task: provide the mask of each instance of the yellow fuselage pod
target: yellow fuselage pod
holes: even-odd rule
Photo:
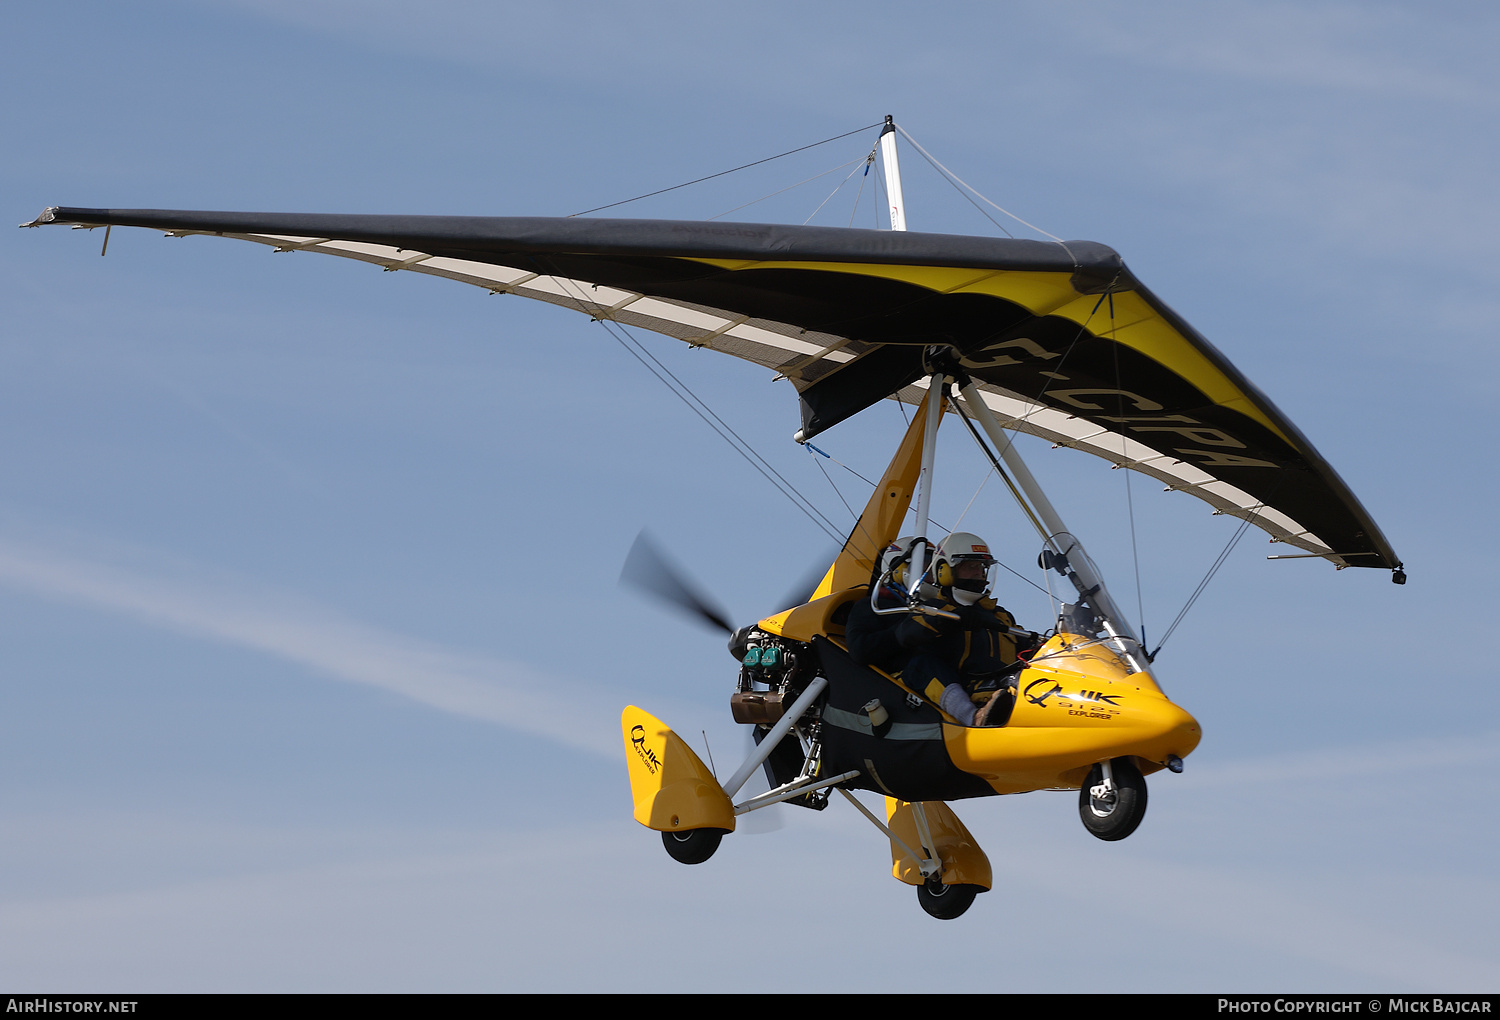
[[[652,715],[634,706],[628,706],[622,713],[622,730],[636,820],[649,828],[661,831],[683,831],[701,828],[736,829],[732,803],[710,770],[683,740]]]
[[[1078,789],[1094,763],[1122,756],[1135,757],[1143,775],[1160,770],[1171,755],[1184,759],[1201,740],[1201,728],[1191,715],[1167,699],[1147,673],[1128,673],[1122,661],[1100,641],[1063,634],[1049,640],[1017,678],[1015,707],[1006,725],[998,727],[964,727],[944,722],[944,743],[955,767],[981,777],[999,794],[1048,789]]]
[[[936,846],[930,848],[940,858],[942,883],[976,885],[988,890],[993,886],[992,868],[987,856],[948,804],[940,801],[930,801],[922,803],[929,830]],[[885,802],[889,828],[909,847],[920,854],[922,843],[910,804],[887,796]],[[892,840],[893,877],[904,883],[920,887],[925,882],[917,863]]]

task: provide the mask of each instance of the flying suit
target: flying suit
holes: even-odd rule
[[[915,613],[877,614],[866,597],[855,602],[846,625],[846,638],[850,655],[858,664],[875,667],[900,678],[909,689],[919,693],[967,726],[973,723],[975,708],[968,693],[985,679],[999,673],[1016,661],[1017,643],[1005,629],[1014,626],[1014,617],[987,598],[972,606],[960,606],[944,596],[924,603],[944,612],[955,614],[959,619]],[[883,588],[876,602],[881,609],[905,608],[905,596],[893,589]]]

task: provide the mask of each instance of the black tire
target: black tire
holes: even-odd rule
[[[917,894],[920,905],[929,915],[942,920],[954,919],[962,915],[972,904],[976,896],[985,890],[982,886],[967,884],[944,885],[939,878],[934,878],[917,887]]]
[[[1096,764],[1080,789],[1079,814],[1086,829],[1097,838],[1107,841],[1121,840],[1129,836],[1137,829],[1145,814],[1147,805],[1147,788],[1145,780],[1137,768],[1129,759],[1119,758],[1112,761],[1113,778],[1116,789],[1113,803],[1094,800],[1089,789],[1102,781],[1102,768]]]
[[[728,830],[716,828],[699,828],[685,831],[663,831],[661,835],[663,843],[669,855],[675,860],[683,864],[693,865],[705,862],[715,853],[723,836]]]

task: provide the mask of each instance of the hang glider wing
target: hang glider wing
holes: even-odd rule
[[[900,232],[732,223],[634,220],[238,213],[53,207],[31,224],[156,227],[174,236],[205,234],[254,241],[285,251],[315,251],[541,300],[751,360],[791,380],[800,395],[805,439],[890,395],[914,404],[923,396],[922,348],[931,343],[951,344],[1005,426],[1094,454],[1199,497],[1224,513],[1248,519],[1274,538],[1344,566],[1399,567],[1395,553],[1357,499],[1295,426],[1206,340],[1130,275],[1115,251],[1093,242],[1049,242]]]

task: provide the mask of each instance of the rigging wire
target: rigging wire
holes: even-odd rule
[[[995,203],[968,184],[929,154],[901,125],[895,125],[897,131],[936,169],[953,183],[960,186],[990,206],[1010,218],[1066,247],[1066,243],[1060,238],[1024,220]],[[980,212],[1008,236],[1015,236],[981,209]]]
[[[1166,631],[1155,649],[1147,654],[1148,661],[1153,660],[1185,616],[1201,595],[1246,531],[1256,513],[1267,504],[1263,502],[1250,508],[1249,514],[1243,518],[1231,538],[1192,593],[1186,603]]]
[[[854,130],[768,157],[728,170],[723,171],[670,187],[661,189],[634,197],[571,214],[566,218],[572,218],[615,207],[683,188],[752,167],[883,126],[883,122],[877,122]]]
[[[877,483],[871,481],[863,475],[846,464],[809,442],[804,442],[802,445],[812,451],[837,464],[874,489]],[[955,529],[944,526],[929,515],[929,523],[944,533],[949,533]],[[840,500],[844,499],[841,492],[838,488],[832,481],[825,469],[824,473],[835,490],[839,494]],[[856,524],[858,524],[858,516],[849,505],[847,501],[844,501],[846,508],[849,508],[851,514],[856,517]],[[915,506],[909,506],[906,514],[915,514],[916,510]],[[867,531],[865,537],[871,537]],[[818,466],[822,469],[822,465]],[[853,537],[851,532],[851,538]]]
[[[1148,660],[1153,660],[1185,616],[1201,595],[1245,533],[1259,511],[1267,505],[1277,490],[1273,490],[1263,501],[1250,508],[1231,538],[1192,593],[1186,603],[1166,631],[1155,649],[1147,654]],[[1087,330],[1088,326],[1107,298],[1110,304],[1111,330],[1115,329],[1114,324],[1113,291],[1107,289],[1101,296],[1085,321],[1058,361],[1054,372],[1062,367],[1077,344]],[[1144,634],[1143,608],[1141,602],[1141,595],[1138,556],[1136,549],[1136,536],[1133,509],[1133,501],[1130,497],[1129,477],[1127,474],[1127,497],[1130,509],[1132,548],[1136,556],[1138,611],[1142,612],[1142,631]],[[998,462],[990,452],[988,447],[983,443],[965,413],[959,408],[959,413],[982,448],[998,468]],[[1049,380],[1041,389],[1032,403],[1037,404],[1053,383]],[[1014,485],[1002,470],[1001,475],[1012,488],[1013,493],[1016,491]],[[1014,430],[1009,430],[1008,443],[1014,443]],[[1018,500],[1029,516],[1031,512],[1026,503]],[[1033,516],[1033,521],[1045,536],[1045,531]],[[1118,388],[1118,354],[1116,350],[1116,371]],[[1032,583],[1034,587],[1041,587],[1036,585],[1028,579],[1028,583]],[[1050,597],[1050,577],[1048,591]],[[1124,451],[1122,446],[1122,457]]]
[[[900,125],[894,125],[902,136],[987,219],[1008,236],[1015,236],[975,203],[970,194],[1006,216],[1055,241],[1067,249],[1066,241],[1013,214],[985,196],[959,177],[934,157]],[[1206,588],[1245,533],[1259,511],[1267,505],[1265,500],[1250,508],[1237,529],[1164,634],[1156,649],[1148,654],[1148,659],[1153,659]],[[1128,470],[1125,478],[1137,596],[1137,606],[1143,640],[1145,632],[1144,611],[1136,524],[1134,515],[1133,494],[1128,465],[1122,464]],[[1087,325],[1093,318],[1106,298],[1109,302],[1110,326],[1111,333],[1116,328],[1113,291],[1107,288],[1054,368],[1055,372],[1066,363],[1068,356],[1087,330]],[[1118,350],[1116,346],[1114,354],[1117,389],[1121,389]],[[1050,387],[1051,382],[1045,383],[1033,403],[1037,403]],[[973,433],[973,427],[964,415],[965,421]],[[1126,457],[1126,450],[1122,442],[1122,457]],[[981,441],[980,446],[988,453],[988,449]]]
[[[873,489],[877,483],[872,481],[845,463],[833,457],[825,451],[808,441],[801,444],[806,448],[821,455],[825,458],[842,467],[868,485]]]
[[[858,519],[858,515],[843,496],[841,491],[823,466],[814,459],[814,463],[834,490],[836,494],[851,516],[857,523]],[[809,451],[809,456],[812,457],[812,451]]]
[[[1141,639],[1144,646],[1145,630],[1141,575],[1136,524],[1134,515],[1131,471],[1127,468],[1124,473],[1137,599],[1137,607]],[[1126,417],[1125,401],[1119,355],[1119,346],[1113,297],[1112,292],[1109,296],[1110,335],[1113,341],[1112,350],[1118,410],[1122,420]],[[1128,458],[1127,437],[1122,435],[1121,467]]]
[[[984,477],[962,513],[951,530],[956,530],[962,523],[973,503],[978,497],[990,477],[996,473],[993,465]],[[1043,588],[1027,577],[1012,568],[1001,560],[996,557],[995,562],[1013,575],[1045,594],[1050,594],[1049,589]]]
[[[876,487],[877,483],[873,482],[865,476],[851,467],[810,442],[804,442],[802,446],[842,467],[873,489]],[[949,533],[954,529],[944,526],[929,515],[929,522],[942,532]],[[908,508],[907,514],[915,514],[915,506]],[[840,499],[844,500],[841,491],[834,485],[835,491],[839,493]],[[830,476],[829,478],[830,484],[833,484]],[[845,506],[850,507],[846,500]],[[850,508],[851,515],[855,512]],[[825,477],[828,477],[825,470]]]
[[[986,484],[989,478],[994,472],[993,466],[986,473],[955,523],[954,528],[955,530],[962,525],[964,519]]]
[[[611,330],[611,335],[624,346],[701,418],[812,521],[835,541],[843,542],[845,537],[827,516],[776,471],[774,467],[686,385],[625,329],[623,324],[614,323],[629,342]],[[610,320],[599,320],[605,324]]]
[[[817,214],[842,188],[852,178],[859,168],[856,166],[813,211],[802,223],[806,226]],[[871,155],[861,160],[850,161],[856,164],[864,161],[867,174],[869,162],[873,157],[873,149]],[[850,164],[846,163],[835,169],[839,169]],[[860,187],[862,191],[863,180]],[[858,200],[856,197],[856,210]]]
[[[1142,645],[1146,642],[1141,576],[1131,482],[1131,471],[1127,468],[1125,472],[1125,482],[1133,558],[1134,562],[1138,617],[1140,624],[1140,630]]]
[[[851,473],[873,489],[876,487],[877,483],[873,482],[862,474],[843,462],[833,457],[825,451],[810,442],[805,442],[801,445],[818,454],[838,465]],[[957,526],[957,524],[952,528],[943,525],[929,515],[929,522],[939,530],[945,533],[951,533]],[[908,508],[907,514],[916,514],[915,505]],[[842,493],[834,485],[835,491],[839,493],[842,500]],[[846,502],[844,502],[847,508],[850,505]],[[977,489],[974,497],[978,495]],[[970,504],[974,501],[971,497]],[[983,488],[983,480],[980,487]],[[833,484],[830,477],[830,484]],[[965,513],[968,511],[966,507]],[[827,476],[825,471],[825,478]]]
[[[840,170],[853,164],[858,164],[862,160],[858,158],[838,165],[830,169],[814,175],[794,184],[762,196],[706,219],[710,221],[717,220],[732,213],[794,189]],[[833,193],[837,193],[838,187]],[[854,175],[852,171],[849,176]],[[817,208],[821,209],[821,205]]]
[[[972,421],[959,403],[954,401],[953,406],[975,441],[991,463],[991,472],[999,475],[1010,489],[1018,504],[1044,538],[1047,534],[1046,530],[1035,516],[1030,506],[1022,497],[1016,485],[1002,467],[998,457],[983,440]],[[997,562],[1009,572],[1052,598],[1050,587],[1050,576],[1048,587],[1044,588],[997,559]]]
[[[607,332],[677,396],[807,516],[836,541],[844,541],[832,521],[794,487],[777,473],[774,467],[752,447],[642,344],[623,324],[600,318]],[[1015,235],[975,202],[971,195],[1008,217],[1066,247],[1062,239],[1020,218],[986,197],[938,161],[900,125],[895,125],[902,135],[967,201],[1008,237]],[[854,135],[882,125],[873,124],[731,169],[620,201],[571,214],[569,218],[586,215],[683,188],[765,163]],[[1163,645],[1220,567],[1249,524],[1247,517],[1162,638]],[[717,219],[835,172],[852,163],[864,162],[866,178],[878,148],[878,143],[867,157],[842,164],[792,185],[711,217]],[[1106,290],[1063,354],[1056,367],[1061,368],[1105,300],[1109,299],[1111,324],[1114,320],[1113,292]],[[1126,482],[1133,552],[1135,556],[1138,611],[1142,611],[1139,563],[1130,481],[1128,474]],[[955,408],[993,464],[992,471],[997,471],[1015,493],[1015,485],[1000,467],[997,459],[978,435],[965,413],[955,404]],[[818,464],[819,469],[851,515],[858,517],[822,465]],[[808,222],[835,196],[858,169],[850,172],[808,218]],[[1050,596],[1050,587],[1044,588],[1002,563],[1006,570]],[[960,523],[988,480],[988,472],[959,518]],[[862,180],[850,221],[852,225],[864,184]],[[883,180],[877,171],[874,191],[878,198]],[[1033,403],[1037,403],[1052,384],[1045,383]],[[851,468],[834,460],[868,484],[873,484]],[[827,459],[834,459],[821,450],[806,444]],[[1115,355],[1118,388],[1118,351]],[[1030,514],[1029,507],[1021,500],[1021,505]],[[1264,503],[1251,510],[1252,516]],[[902,406],[902,418],[909,421]]]
[[[1033,405],[1033,410],[1027,412],[1019,418],[1011,419],[1012,426],[1018,422],[1024,422],[1031,414],[1047,409],[1039,402],[1053,384],[1054,376],[1065,379],[1058,370],[1067,362],[1069,356],[1088,329],[1088,325],[1097,313],[1107,297],[1111,297],[1111,292],[1107,290],[1100,297],[1084,322],[1079,325],[1079,329],[1062,354],[1054,369],[1047,373],[1048,381],[1044,383],[1036,396],[1028,402]],[[1005,445],[1000,452],[1011,449],[1014,445],[1015,435],[1018,430],[1013,427],[1007,430],[1009,434]],[[1039,523],[1038,527],[1045,537],[1045,531]]]
[[[1055,606],[1058,600],[1051,591],[1050,586],[1050,577],[1047,579],[1049,583],[1049,587],[1044,587],[1022,574],[1012,568],[997,558],[996,563],[1016,577],[1047,595],[1049,599]]]
[[[844,536],[830,520],[789,482],[778,474],[773,466],[643,345],[622,324],[599,318],[606,331],[735,450],[812,521],[835,541],[844,542]]]
[[[860,185],[857,191],[852,208],[848,226],[852,229],[860,204],[864,188],[870,177],[870,169],[874,162],[875,153],[878,148],[878,143],[876,149],[872,149],[871,153],[867,158],[864,175],[862,175]]]
[[[860,517],[847,502],[838,488],[832,481],[825,469],[819,464],[819,468],[838,494],[840,499],[855,519],[855,525],[841,546],[840,554],[848,548],[850,542],[854,540],[856,533],[863,532],[865,537],[873,541],[874,537],[868,530],[868,526],[862,525]],[[803,443],[804,447],[809,448],[810,454],[814,452],[821,455],[826,459],[832,460],[871,485],[872,489],[876,487],[874,483],[870,483],[856,472],[824,451],[809,443]]]
[[[1285,473],[1262,501],[1249,508],[1231,538],[1192,593],[1182,609],[1164,634],[1156,649],[1148,654],[1148,659],[1153,659],[1206,588],[1245,533],[1261,509],[1269,505],[1286,481]]]

